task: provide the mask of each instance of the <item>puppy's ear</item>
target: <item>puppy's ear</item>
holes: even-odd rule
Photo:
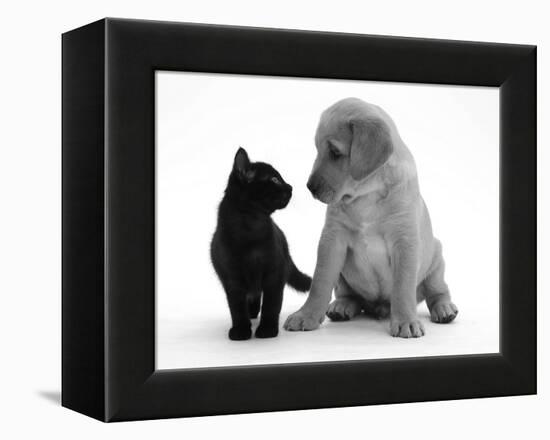
[[[372,119],[365,119],[363,120],[354,120],[350,122],[350,126],[352,134],[350,158],[350,172],[353,179],[358,180],[365,178],[385,163],[393,152],[394,148],[391,139],[389,128],[384,121]]]

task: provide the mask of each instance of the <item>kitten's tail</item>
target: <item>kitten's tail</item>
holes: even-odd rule
[[[289,278],[287,284],[296,290],[300,292],[306,292],[310,290],[312,280],[311,277],[299,271],[292,260],[290,263],[290,273]]]

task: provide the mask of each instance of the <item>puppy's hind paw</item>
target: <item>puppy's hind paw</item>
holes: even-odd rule
[[[361,306],[358,301],[352,298],[344,298],[339,298],[334,301],[329,305],[328,310],[326,314],[332,321],[346,321],[351,319],[357,315],[361,312]]]
[[[431,320],[436,323],[449,323],[453,321],[456,317],[458,313],[458,309],[452,302],[448,301],[440,301],[432,306],[431,311],[430,309]]]

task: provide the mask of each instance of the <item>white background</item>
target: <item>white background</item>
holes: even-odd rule
[[[2,314],[0,324],[2,347],[1,378],[2,382],[0,435],[4,438],[118,439],[123,438],[242,438],[242,428],[251,436],[272,439],[290,437],[303,439],[366,438],[423,438],[441,435],[448,439],[462,439],[466,437],[507,438],[539,438],[547,429],[550,382],[544,372],[549,370],[549,349],[548,299],[542,294],[550,289],[548,273],[550,237],[548,230],[550,207],[546,189],[550,183],[547,170],[550,165],[548,121],[550,117],[548,102],[550,67],[547,52],[550,39],[544,2],[463,1],[459,2],[421,1],[397,1],[375,2],[343,0],[323,6],[316,2],[279,1],[270,3],[251,1],[153,2],[117,1],[73,2],[71,1],[2,3],[1,52],[2,114],[0,176],[2,208],[0,235]],[[60,144],[61,32],[106,16],[112,16],[380,34],[538,44],[539,168],[539,321],[539,396],[408,404],[144,422],[105,425],[59,407],[60,373]]]
[[[177,368],[444,355],[498,352],[499,264],[498,176],[499,172],[499,101],[497,88],[440,86],[354,81],[344,81],[172,72],[158,72],[156,76],[157,232],[157,368]],[[311,275],[314,270],[317,245],[325,217],[326,206],[313,199],[305,185],[316,154],[313,137],[321,112],[334,102],[348,96],[355,96],[379,105],[390,114],[416,159],[421,190],[430,211],[436,236],[441,240],[447,265],[446,279],[460,311],[459,318],[449,325],[430,324],[426,304],[419,305],[419,315],[426,326],[427,336],[413,341],[389,337],[389,322],[359,317],[347,323],[324,323],[319,331],[300,333],[282,331],[277,339],[233,342],[227,338],[230,316],[224,293],[210,262],[209,245],[216,223],[217,211],[238,144],[246,148],[251,158],[273,164],[294,188],[293,197],[288,207],[273,216],[287,236],[292,256],[300,269]],[[306,298],[287,287],[283,301],[282,321],[303,304]]]

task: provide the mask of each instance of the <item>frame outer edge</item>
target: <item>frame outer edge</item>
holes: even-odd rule
[[[106,297],[106,341],[107,346],[105,390],[108,403],[107,420],[125,420],[260,411],[411,401],[526,394],[530,392],[533,356],[533,346],[521,348],[525,335],[533,335],[532,317],[535,305],[528,302],[522,306],[527,315],[518,319],[518,333],[505,333],[506,344],[502,345],[502,356],[471,356],[457,359],[464,368],[458,370],[450,358],[371,361],[345,367],[359,376],[366,374],[388,376],[382,367],[389,366],[402,372],[402,386],[413,369],[433,368],[437,379],[443,384],[445,373],[456,372],[461,382],[452,390],[428,392],[412,385],[398,393],[387,393],[393,383],[374,383],[346,396],[339,396],[337,389],[312,390],[307,374],[320,378],[336,376],[333,364],[246,367],[242,368],[225,368],[155,372],[150,357],[153,336],[150,330],[152,301],[147,290],[151,280],[146,276],[145,288],[136,281],[150,262],[148,245],[140,248],[128,241],[128,236],[143,239],[143,234],[150,234],[150,213],[145,212],[146,219],[130,217],[152,201],[142,201],[138,195],[151,196],[148,181],[144,183],[138,171],[148,170],[150,131],[149,84],[142,95],[134,93],[152,68],[210,71],[222,72],[229,62],[233,73],[297,76],[312,76],[312,65],[307,58],[289,64],[284,43],[300,37],[307,40],[299,49],[333,43],[329,35],[295,31],[266,30],[268,48],[278,48],[271,58],[250,60],[249,53],[268,56],[255,44],[264,31],[259,29],[225,27],[160,23],[109,19],[108,64],[106,76],[109,85],[106,108],[113,111],[108,117],[111,126],[106,137],[109,148],[108,175],[110,202],[113,209],[109,211],[109,284],[113,289]],[[479,77],[482,85],[503,86],[503,94],[514,104],[518,98],[532,99],[533,90],[521,95],[522,81],[532,77],[514,71],[532,48],[518,45],[470,44],[413,39],[406,42],[411,54],[420,52],[430,62],[408,74],[405,68],[399,77],[402,81],[437,83],[440,78],[455,78],[454,84],[471,84]],[[353,79],[373,79],[395,69],[395,59],[389,60],[388,48],[395,50],[398,39],[341,35],[333,36],[339,47],[327,46],[329,52],[353,43],[355,50],[371,50],[380,65],[374,76]],[[268,402],[255,395],[251,377],[258,381],[271,380],[271,385],[278,384]],[[522,273],[509,284],[518,287],[518,280],[532,277],[532,260],[510,257]],[[290,380],[300,386],[300,405],[279,392]],[[533,210],[528,208],[526,217],[516,217],[508,230],[517,235],[522,222],[530,222]],[[350,62],[345,54],[340,57],[346,61],[337,72],[323,64],[325,78],[337,78]],[[518,161],[523,178],[533,167],[531,154]],[[507,320],[517,303],[508,291],[504,302]],[[468,62],[458,77],[447,62]],[[533,136],[528,114],[514,115]],[[231,401],[226,390],[240,390],[239,402]],[[528,192],[522,187],[512,193],[519,202]],[[213,52],[215,42],[221,42],[229,53]],[[521,249],[521,256],[528,254],[534,235],[529,235],[527,246]],[[286,62],[276,73],[273,67],[278,60]],[[507,159],[510,168],[517,157],[512,154]],[[356,72],[357,76],[366,75],[369,69]],[[511,215],[508,205],[500,210]],[[514,133],[512,119],[507,131]],[[282,370],[291,376],[279,377]],[[397,62],[407,67],[407,60]],[[242,42],[249,49],[240,49]],[[527,188],[534,188],[530,179]],[[526,148],[531,152],[532,142]]]
[[[506,309],[501,308],[501,333],[507,329],[511,334],[501,342],[501,352],[524,385],[527,394],[536,394],[537,390],[537,270],[536,265],[537,237],[537,119],[537,46],[525,46],[523,56],[519,58],[516,66],[501,87],[501,164],[501,195],[501,216],[510,220],[505,223],[501,222],[501,289],[508,289],[509,304]],[[524,335],[531,335],[531,339],[524,340]]]
[[[99,420],[105,421],[105,405],[104,272],[104,180],[104,19],[62,34],[62,372],[62,406],[69,408]]]

